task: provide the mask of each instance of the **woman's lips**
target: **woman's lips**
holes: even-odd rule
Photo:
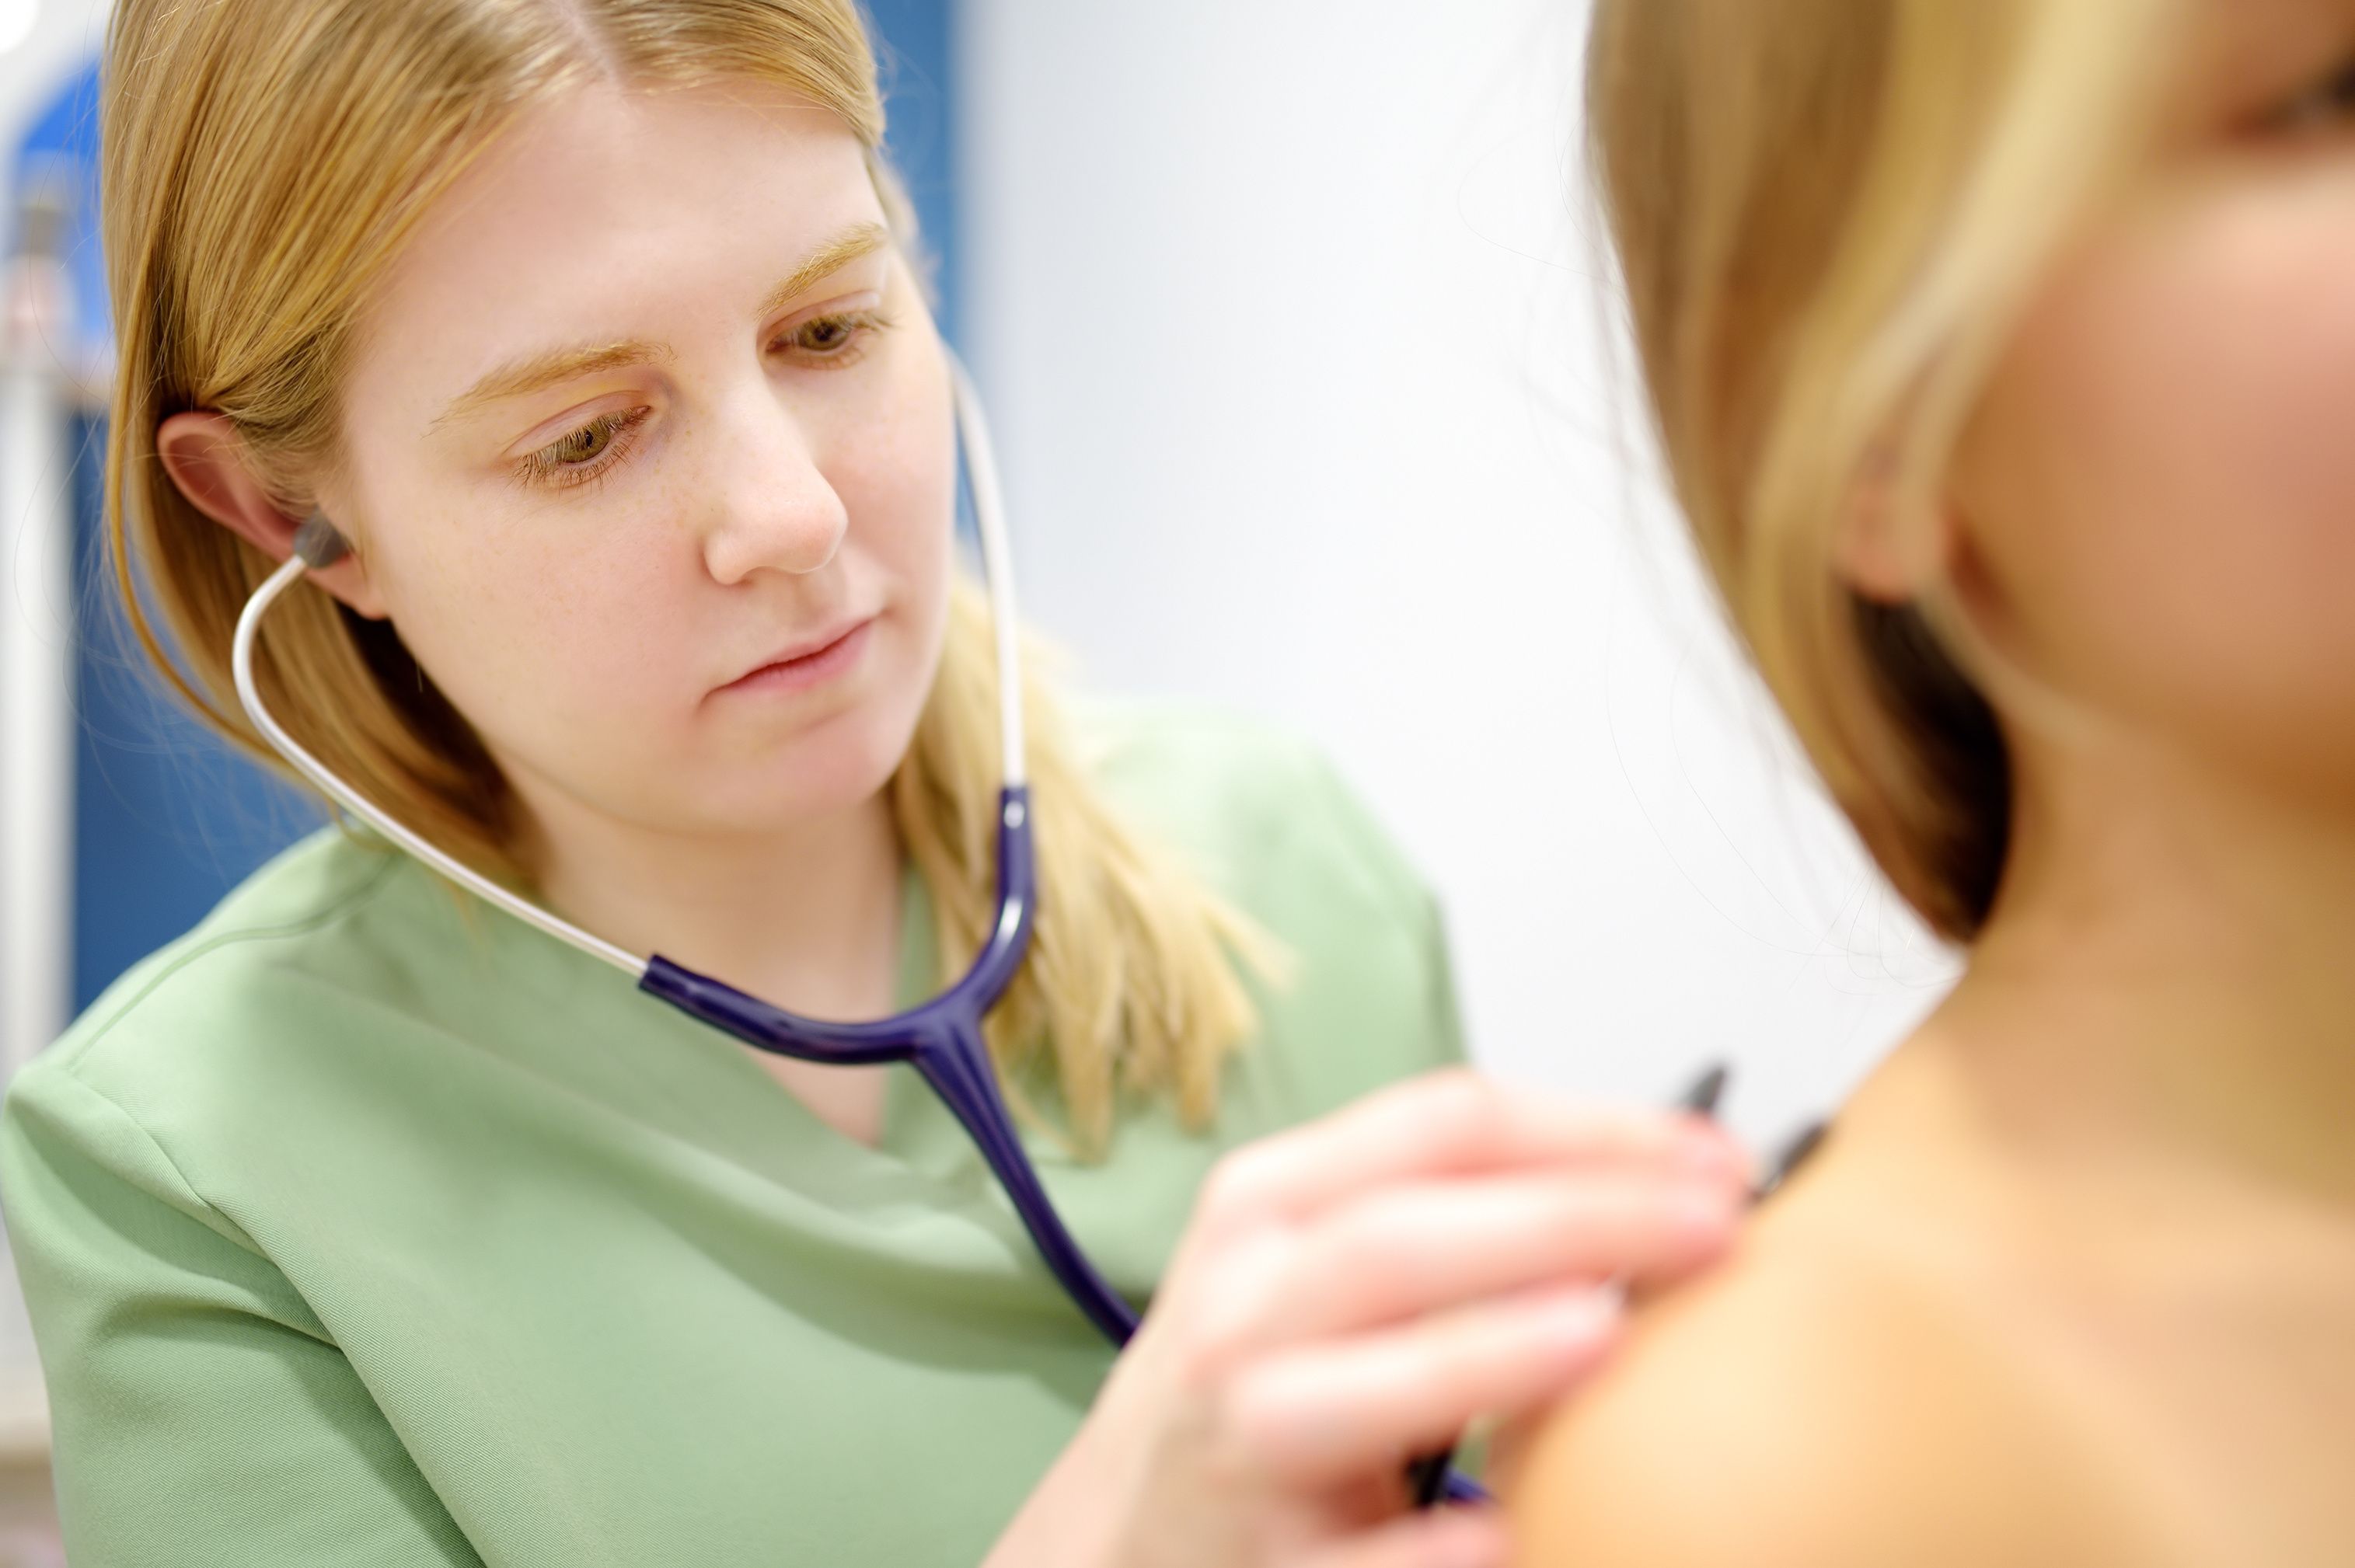
[[[785,656],[758,668],[719,689],[719,694],[747,693],[803,694],[842,677],[857,665],[868,643],[875,618],[869,617],[805,652]]]

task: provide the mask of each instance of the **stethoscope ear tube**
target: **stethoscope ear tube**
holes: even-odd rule
[[[314,513],[297,530],[293,542],[293,554],[308,568],[315,570],[333,565],[350,553],[350,546],[347,540],[322,513]]]

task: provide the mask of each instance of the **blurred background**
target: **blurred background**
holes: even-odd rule
[[[893,143],[941,261],[944,322],[992,403],[1028,608],[1092,690],[1239,707],[1310,735],[1330,751],[1430,875],[1448,908],[1475,1054],[1505,1076],[1617,1096],[1658,1097],[1712,1058],[1739,1065],[1731,1118],[1764,1141],[1828,1105],[1940,994],[1952,962],[1904,914],[1819,797],[1717,624],[1662,495],[1617,329],[1575,140],[1582,6],[1573,0],[1197,0],[1184,6],[1061,0],[869,0],[891,91]],[[6,248],[0,299],[0,1069],[14,1070],[133,960],[183,931],[255,864],[320,819],[304,800],[226,752],[176,710],[125,641],[98,534],[98,468],[110,351],[95,222],[96,66],[106,0],[0,0],[0,108]],[[47,1418],[13,1279],[0,1282],[0,1566],[61,1563],[48,1511]]]

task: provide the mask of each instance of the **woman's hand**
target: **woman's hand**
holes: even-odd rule
[[[1233,1153],[1211,1176],[1149,1315],[1079,1435],[987,1560],[986,1568],[1468,1568],[1503,1561],[1499,1522],[1483,1510],[1411,1511],[1403,1473],[1412,1457],[1447,1447],[1474,1419],[1528,1415],[1559,1399],[1596,1366],[1614,1340],[1620,1307],[1611,1281],[1661,1282],[1706,1266],[1728,1247],[1747,1194],[1748,1163],[1726,1136],[1696,1118],[1601,1109],[1453,1071],[1409,1082],[1322,1120]]]

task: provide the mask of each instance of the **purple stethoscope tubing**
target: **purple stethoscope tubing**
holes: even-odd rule
[[[1002,792],[998,833],[998,919],[973,968],[948,991],[913,1011],[871,1022],[834,1022],[801,1018],[657,956],[650,960],[639,986],[646,992],[758,1049],[812,1062],[849,1065],[905,1063],[914,1067],[965,1130],[1008,1198],[1046,1266],[1073,1303],[1115,1347],[1126,1345],[1139,1321],[1135,1309],[1102,1277],[1061,1222],[1018,1138],[984,1044],[983,1021],[1018,972],[1030,939],[1038,897],[1028,787],[1009,787]]]
[[[297,742],[267,711],[253,669],[261,620],[273,602],[307,571],[331,565],[349,549],[345,538],[320,514],[298,529],[293,556],[255,590],[240,615],[233,644],[232,672],[242,706],[265,741],[328,799],[444,877],[520,920],[632,976],[642,991],[756,1049],[808,1062],[840,1065],[906,1063],[920,1075],[968,1135],[1009,1201],[1046,1266],[1073,1304],[1115,1348],[1124,1347],[1136,1330],[1139,1313],[1094,1268],[1055,1210],[1020,1140],[988,1054],[982,1024],[1020,969],[1034,931],[1039,891],[1027,768],[1012,569],[994,452],[977,395],[963,366],[949,359],[958,428],[992,607],[999,684],[1004,777],[997,833],[997,919],[972,968],[946,991],[911,1012],[868,1022],[835,1022],[800,1017],[658,956],[641,957],[590,933],[458,861],[368,800]],[[1443,1485],[1423,1487],[1423,1495],[1466,1502],[1484,1498],[1479,1488],[1449,1471]]]

